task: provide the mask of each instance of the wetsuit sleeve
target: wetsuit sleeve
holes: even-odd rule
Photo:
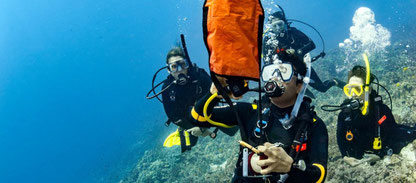
[[[326,176],[328,156],[328,133],[325,125],[321,119],[317,119],[316,123],[313,129],[312,134],[313,135],[310,142],[310,149],[308,152],[309,161],[305,162],[307,167],[304,173],[307,181],[305,182],[317,182],[319,183],[324,182]]]
[[[229,128],[233,126],[238,124],[235,114],[232,108],[228,105],[216,106],[220,100],[218,97],[214,98],[209,104],[207,108],[207,114],[210,120],[208,120],[204,117],[203,110],[205,105],[207,101],[212,95],[209,91],[206,95],[196,102],[195,106],[191,109],[191,115],[192,123],[197,126],[204,127],[210,127],[219,126]],[[233,104],[235,109],[238,113],[241,120],[246,119],[256,111],[256,107],[249,103],[238,102]]]
[[[331,80],[326,80],[328,81],[322,82],[322,81],[319,77],[314,69],[315,68],[312,68],[311,73],[311,79],[315,82],[310,83],[310,86],[319,91],[320,92],[325,92],[330,88],[333,86],[333,82],[331,85]]]

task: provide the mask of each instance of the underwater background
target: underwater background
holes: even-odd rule
[[[179,41],[179,34],[185,34],[191,60],[203,68],[207,69],[208,58],[202,35],[202,0],[128,0],[120,1],[112,0],[92,1],[0,0],[0,182],[226,182],[230,181],[236,158],[239,135],[228,137],[220,133],[217,139],[202,138],[191,151],[181,154],[180,147],[162,148],[166,136],[175,130],[174,124],[167,128],[163,125],[166,120],[162,105],[156,100],[146,100],[145,96],[150,87],[154,72],[165,65],[166,52]],[[266,13],[277,11],[275,3],[283,7],[288,18],[301,20],[310,24],[320,31],[325,41],[327,56],[312,64],[323,80],[335,77],[346,80],[346,71],[355,64],[363,64],[356,56],[369,49],[371,66],[374,72],[391,93],[393,98],[393,113],[398,123],[412,125],[416,124],[416,77],[416,0],[389,1],[385,0],[349,1],[344,0],[330,1],[285,0],[281,1],[262,1]],[[339,104],[344,97],[341,90],[333,88],[326,93],[315,93],[317,111],[327,125],[330,136],[329,160],[327,182],[341,182],[346,181],[371,182],[383,180],[391,181],[412,182],[416,180],[413,142],[404,155],[393,156],[390,162],[382,161],[371,167],[349,168],[342,164],[335,140],[336,113],[329,114],[319,109],[321,105],[330,103]],[[374,22],[356,17],[357,22],[353,23],[354,13],[361,7],[368,7],[376,18]],[[317,46],[316,54],[323,48],[320,39],[313,30],[297,23],[293,24],[312,38]],[[372,27],[371,32],[354,29],[361,23]],[[165,72],[158,77],[159,82],[167,76]]]

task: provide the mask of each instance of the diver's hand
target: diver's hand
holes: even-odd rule
[[[266,159],[257,161],[257,165],[261,166],[262,167],[267,166],[267,168],[263,169],[262,169],[260,173],[264,175],[269,174],[273,172],[280,173],[285,173],[289,172],[292,166],[294,160],[288,155],[282,147],[278,147],[270,143],[266,142],[263,146],[258,146],[258,150],[263,153],[269,158]]]
[[[197,127],[193,127],[193,128],[186,130],[190,133],[192,134],[190,135],[197,136],[205,137],[212,134],[214,132],[212,132],[206,128]]]

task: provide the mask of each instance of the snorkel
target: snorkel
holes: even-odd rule
[[[287,130],[287,129],[291,128],[299,111],[299,109],[303,100],[307,87],[310,81],[311,69],[311,57],[309,53],[306,53],[303,59],[307,67],[307,71],[305,76],[302,78],[303,84],[302,88],[300,92],[297,97],[296,101],[291,113],[290,118],[286,120],[281,122],[283,127]]]
[[[193,65],[191,61],[188,53],[184,35],[182,33],[180,36],[183,53],[183,57],[186,63],[187,67],[185,68],[182,67],[182,69],[186,69],[186,72],[180,71],[178,73],[172,72],[168,69],[169,74],[170,74],[174,77],[175,81],[174,79],[175,84],[182,85],[186,85],[191,78],[190,76],[192,71],[193,71]]]
[[[364,62],[365,60],[366,70],[366,78],[364,92],[365,92],[364,105],[362,109],[362,115],[367,115],[368,113],[369,98],[370,90],[369,86],[370,84],[370,66],[368,58],[366,54],[364,52],[363,56]]]

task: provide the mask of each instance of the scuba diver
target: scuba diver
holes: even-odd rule
[[[321,182],[325,180],[328,155],[328,136],[326,127],[322,120],[318,118],[310,105],[311,99],[303,96],[309,81],[311,56],[307,53],[304,58],[282,50],[274,61],[264,66],[261,72],[261,79],[264,85],[264,89],[271,102],[270,108],[265,108],[262,113],[262,118],[258,118],[259,107],[255,104],[239,102],[235,102],[232,106],[216,106],[222,97],[215,86],[211,84],[211,89],[204,97],[197,101],[191,112],[194,125],[204,127],[214,127],[218,126],[227,128],[238,126],[242,140],[238,159],[232,182],[286,182]],[[234,115],[233,107],[239,115]]]
[[[298,20],[287,20],[283,9],[279,6],[280,10],[270,15],[269,20],[270,27],[265,33],[264,37],[263,54],[265,63],[271,62],[276,54],[277,53],[284,50],[291,52],[299,57],[303,57],[303,55],[311,51],[316,48],[315,44],[309,37],[299,30],[292,26],[289,25],[293,22],[288,21],[294,21],[302,23],[310,27],[316,31],[321,38],[323,46],[322,52],[318,55],[312,58],[312,62],[320,58],[325,56],[325,45],[321,36],[319,32],[315,28],[308,24]],[[312,67],[311,74],[311,81],[310,85],[315,89],[320,92],[325,92],[333,86],[337,86],[341,89],[345,84],[345,83],[335,78],[330,80],[327,80],[323,82],[321,80],[313,68]]]
[[[392,102],[389,92],[379,82],[376,76],[371,74],[367,55],[362,55],[366,63],[366,67],[360,66],[355,66],[348,74],[348,83],[344,88],[344,94],[348,97],[340,106],[326,105],[320,107],[326,111],[334,111],[341,110],[338,117],[337,132],[337,143],[342,156],[345,162],[352,166],[355,166],[364,162],[374,163],[386,155],[398,154],[404,146],[416,139],[416,128],[397,124],[390,108],[382,102],[382,97],[378,94],[379,87],[381,87],[386,91],[390,98],[390,105]],[[377,90],[373,89],[372,85],[377,85]]]
[[[169,73],[168,77],[164,80],[162,88],[163,91],[162,96],[162,101],[165,112],[168,118],[166,125],[173,123],[178,126],[177,131],[170,135],[168,137],[165,141],[164,146],[169,147],[175,144],[169,144],[174,142],[173,138],[181,139],[179,141],[181,148],[181,153],[191,149],[197,142],[197,137],[188,133],[186,130],[195,127],[186,119],[188,108],[208,90],[211,83],[210,77],[205,71],[194,64],[192,65],[186,58],[183,49],[179,47],[173,47],[168,53],[166,59],[167,69]],[[211,134],[211,132],[207,129],[205,135]]]
[[[195,101],[203,96],[208,91],[211,84],[211,78],[204,70],[198,67],[190,61],[183,34],[181,35],[182,47],[176,46],[169,51],[166,57],[166,62],[167,66],[160,68],[155,74],[152,81],[152,88],[148,93],[146,97],[148,99],[157,98],[163,105],[166,114],[168,119],[164,125],[168,126],[172,123],[178,126],[177,130],[169,135],[164,142],[164,147],[171,147],[175,145],[180,145],[182,153],[196,145],[198,137],[195,135],[202,136],[210,136],[211,138],[215,138],[218,130],[220,130],[228,135],[233,136],[238,130],[238,128],[229,129],[217,128],[213,131],[203,128],[196,127],[187,119],[189,108],[194,105]],[[157,74],[164,69],[167,69],[169,74],[165,80],[155,85],[154,84]],[[160,92],[156,93],[155,89],[161,85],[163,84]],[[157,96],[162,95],[162,100]],[[154,96],[148,96],[153,92]]]

